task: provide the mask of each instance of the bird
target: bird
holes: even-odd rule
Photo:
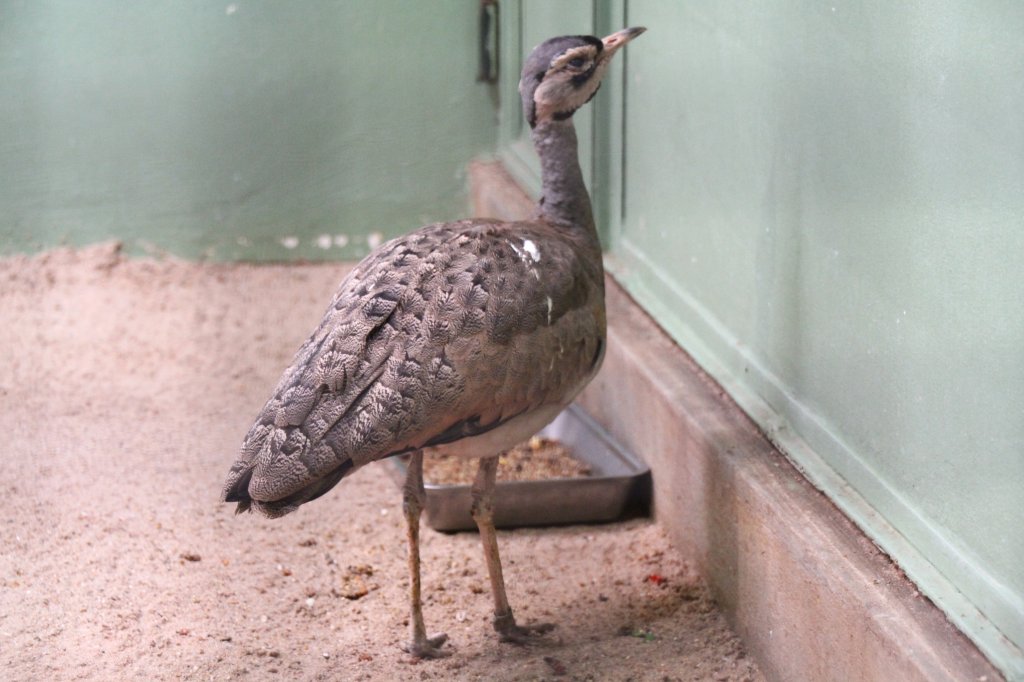
[[[409,639],[402,649],[419,659],[449,656],[445,634],[427,636],[421,602],[419,527],[425,496],[422,467],[425,448],[480,461],[471,489],[472,515],[479,530],[494,603],[492,624],[501,642],[526,643],[553,629],[553,624],[518,624],[506,594],[493,516],[498,455],[544,428],[597,373],[605,353],[606,323],[602,253],[590,200],[579,164],[573,114],[595,96],[614,54],[647,29],[633,26],[600,38],[588,35],[559,36],[542,42],[525,60],[518,89],[541,167],[542,195],[531,219],[506,222],[480,218],[428,225],[380,245],[343,278],[319,326],[298,351],[246,436],[223,486],[222,501],[236,504],[236,513],[254,511],[275,519],[321,496],[361,466],[398,455],[410,456],[402,496],[407,530],[410,595]]]

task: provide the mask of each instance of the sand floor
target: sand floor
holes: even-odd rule
[[[3,434],[0,485],[6,509],[0,520],[0,678],[14,680],[420,680],[763,680],[688,563],[675,552],[656,523],[643,519],[614,524],[500,532],[510,598],[520,620],[554,620],[559,628],[529,648],[498,643],[490,628],[490,589],[476,535],[423,532],[425,611],[429,630],[449,633],[452,656],[441,661],[416,661],[398,648],[407,635],[406,552],[400,493],[381,463],[362,469],[325,497],[278,521],[234,513],[218,500],[221,484],[245,431],[297,347],[313,328],[346,268],[342,265],[251,266],[123,259],[111,244],[0,260],[0,430]]]

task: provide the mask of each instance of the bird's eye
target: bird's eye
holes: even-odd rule
[[[568,65],[574,68],[581,68],[585,62],[584,58],[580,57],[572,58],[568,63]]]

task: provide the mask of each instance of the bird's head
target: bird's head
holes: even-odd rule
[[[616,52],[647,29],[641,27],[622,29],[602,39],[592,36],[565,36],[549,39],[535,48],[525,62],[519,86],[526,118],[532,128],[543,121],[568,119],[579,108],[588,102],[598,90],[608,65]]]

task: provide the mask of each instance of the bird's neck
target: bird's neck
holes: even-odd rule
[[[581,228],[597,237],[590,200],[583,178],[578,159],[577,140],[572,120],[563,121],[541,121],[532,131],[532,138],[541,163],[542,196],[537,211],[539,217],[551,223]]]

